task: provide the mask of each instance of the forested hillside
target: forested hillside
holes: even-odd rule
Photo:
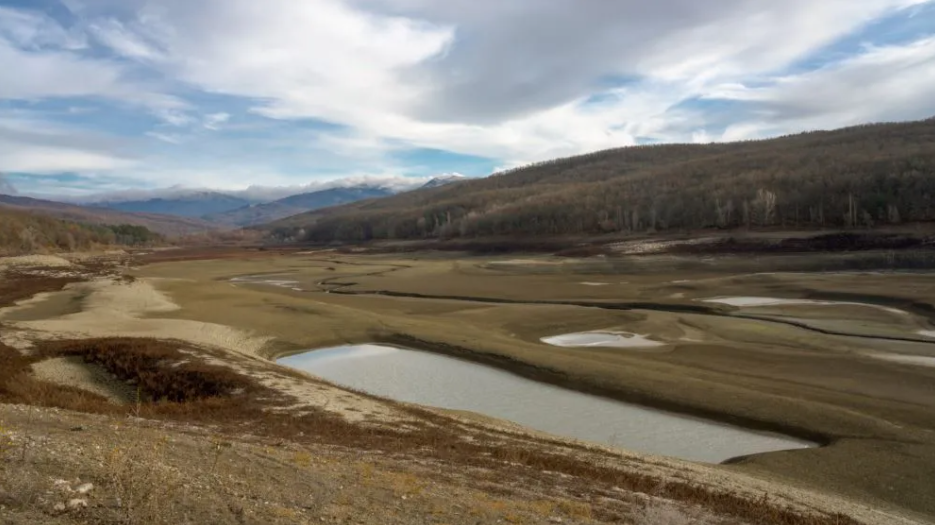
[[[101,225],[122,224],[140,226],[163,235],[176,236],[203,232],[216,226],[199,219],[155,214],[126,212],[101,208],[97,208],[19,196],[13,196],[0,194],[0,211],[33,212],[63,220],[87,224],[97,224]]]
[[[164,238],[142,226],[126,225],[89,225],[66,221],[30,213],[5,210],[0,210],[0,255],[13,255],[52,251],[67,251],[84,250],[100,246],[110,246],[114,245],[133,246],[147,245],[164,242]]]
[[[827,132],[814,132],[762,141],[703,145],[662,145],[627,147],[536,164],[481,179],[303,214],[268,225],[274,235],[314,241],[395,239],[619,233],[710,228],[869,228],[885,224],[935,220],[935,119],[909,123],[868,125]]]

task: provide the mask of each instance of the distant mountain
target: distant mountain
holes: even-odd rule
[[[255,202],[246,199],[218,192],[204,191],[170,197],[164,197],[138,200],[107,201],[95,203],[93,206],[134,213],[154,213],[184,217],[201,217],[207,215],[218,214],[248,206]]]
[[[237,209],[215,214],[205,215],[204,219],[214,223],[230,226],[248,226],[261,224],[310,211],[337,205],[354,202],[366,199],[383,197],[394,194],[390,189],[379,187],[359,186],[361,187],[336,188],[294,195],[271,202],[244,206]]]
[[[55,218],[88,224],[120,225],[125,224],[145,227],[155,232],[170,236],[190,234],[216,228],[217,227],[199,219],[144,213],[132,213],[109,209],[84,206],[18,196],[0,195],[0,210],[8,210],[35,213]]]
[[[440,187],[452,183],[462,181],[466,179],[463,175],[457,173],[441,174],[433,178],[421,186],[422,189]]]

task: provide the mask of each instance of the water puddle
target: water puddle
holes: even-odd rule
[[[874,354],[872,357],[892,362],[910,365],[914,365],[928,367],[935,367],[935,357],[898,354]]]
[[[294,291],[304,291],[301,287],[297,286],[301,283],[299,281],[283,279],[276,279],[277,276],[273,275],[249,275],[233,278],[229,281],[236,284],[238,283],[247,284],[258,284],[290,289]]]
[[[773,451],[808,448],[814,444],[784,436],[754,432],[705,420],[646,408],[573,391],[533,381],[493,368],[426,352],[376,345],[355,345],[312,351],[278,360],[280,364],[303,370],[341,385],[400,401],[451,409],[476,412],[563,437],[601,443],[640,452],[715,463],[739,456]]]
[[[603,332],[595,331],[564,334],[550,337],[544,337],[540,339],[543,343],[561,347],[599,347],[622,348],[643,348],[664,346],[664,343],[650,339],[647,336],[623,332]]]
[[[834,301],[827,301],[803,299],[790,299],[763,297],[722,297],[718,298],[704,299],[703,302],[725,304],[732,306],[741,307],[777,306],[798,305],[839,306],[857,306],[873,308],[900,315],[909,315],[905,311],[897,309],[869,303]]]

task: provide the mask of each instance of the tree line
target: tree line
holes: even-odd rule
[[[142,226],[128,225],[94,225],[62,220],[35,214],[0,209],[0,253],[7,255],[35,253],[45,251],[72,251],[85,250],[101,246],[147,246],[164,243],[166,238]]]

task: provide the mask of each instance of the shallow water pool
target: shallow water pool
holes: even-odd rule
[[[644,453],[672,456],[697,461],[718,463],[731,458],[757,453],[810,447],[814,444],[785,436],[754,432],[697,418],[651,409],[578,392],[530,380],[490,367],[432,353],[378,345],[356,345],[317,350],[280,359],[280,364],[303,370],[338,384],[401,401],[450,409],[467,410],[510,421],[559,436],[606,444]]]

